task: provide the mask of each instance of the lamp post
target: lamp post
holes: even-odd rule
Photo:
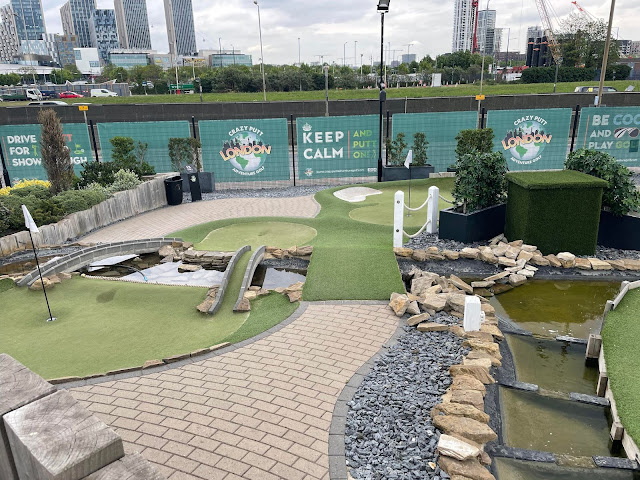
[[[383,124],[383,106],[386,99],[386,94],[384,80],[384,17],[387,12],[388,14],[389,8],[390,0],[379,0],[378,3],[377,9],[381,16],[381,49],[380,76],[379,111],[379,121],[378,170],[378,182],[382,182],[382,173],[383,169],[382,160]]]
[[[346,46],[348,42],[344,42],[343,49],[343,67],[346,66]]]
[[[357,45],[358,41],[354,41],[354,66],[356,69],[357,71]]]
[[[261,56],[262,81],[263,79],[263,97],[265,102],[267,101],[266,92],[266,85],[264,65],[263,45],[261,27],[260,7],[257,0],[252,1],[257,7],[258,12],[259,30]]]
[[[221,69],[223,65],[222,55],[221,38],[220,36],[219,38],[219,51],[220,65]]]
[[[615,0],[611,0],[611,4],[609,20],[607,30],[607,35],[605,43],[605,47],[603,57],[601,71],[598,94],[596,105],[598,107],[600,107],[602,103],[602,99],[604,92],[604,83],[607,65],[608,61],[608,57],[610,46],[611,34],[613,17],[614,13],[615,4]]]
[[[176,88],[176,94],[179,94],[180,90],[179,89],[178,64],[178,58],[177,39],[175,27],[175,19],[174,12],[172,4],[172,0],[169,0],[169,5],[172,15],[171,14],[172,22],[172,28],[174,40],[174,46],[175,66]]]
[[[30,48],[29,40],[26,27],[26,22],[24,18],[19,15],[15,12],[12,12],[14,16],[21,19],[23,24],[23,29],[27,46],[27,53],[29,56],[31,55]],[[34,86],[37,85],[35,77],[34,69],[31,70]]]
[[[300,91],[302,91],[302,79],[301,60],[301,40],[299,36],[298,39],[298,57],[299,63],[298,61],[299,73]]]
[[[478,103],[478,128],[480,128],[480,117],[482,99],[481,101],[483,83],[484,73],[485,60],[486,48],[486,19],[488,15],[488,9],[490,0],[487,0],[486,8],[485,13],[485,32],[483,44],[482,61],[481,76],[480,91]]]

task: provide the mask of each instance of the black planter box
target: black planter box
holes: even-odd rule
[[[602,246],[619,249],[630,250],[640,250],[640,215],[635,215],[615,216],[608,211],[603,210],[601,212],[597,243]]]
[[[468,243],[490,239],[504,232],[506,212],[506,204],[501,204],[479,210],[471,213],[465,214],[454,211],[454,207],[440,211],[439,222],[439,238],[444,239],[448,239]]]
[[[214,192],[215,188],[215,183],[214,176],[213,172],[198,172],[197,174],[199,179],[200,187],[202,193],[210,193]],[[183,192],[189,192],[190,190],[189,182],[187,173],[183,173],[181,174],[183,185]]]
[[[383,166],[382,181],[388,181],[409,180],[409,169],[403,166],[397,166],[389,167]],[[411,167],[411,179],[418,179],[429,178],[429,174],[435,172],[435,167],[428,165],[430,166],[419,166]]]

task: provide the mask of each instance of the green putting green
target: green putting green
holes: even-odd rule
[[[380,200],[386,194],[367,197],[366,201],[355,204],[343,201],[334,196],[332,192],[349,187],[340,187],[320,191],[315,197],[322,207],[318,217],[311,219],[277,218],[254,218],[232,219],[206,223],[170,234],[199,245],[211,232],[229,226],[247,225],[246,231],[251,231],[254,225],[258,226],[267,222],[311,227],[317,231],[317,236],[308,242],[314,249],[303,293],[303,299],[309,301],[332,300],[387,300],[392,292],[405,291],[392,247],[392,225],[354,220],[352,211],[370,207],[369,215],[383,217],[393,210],[392,192],[400,188],[408,188],[408,181],[369,184],[365,186],[385,191],[388,198]],[[413,180],[412,192],[426,192],[431,185],[436,185],[446,194],[453,187],[453,178]],[[295,242],[284,240],[284,246]],[[251,246],[256,247],[264,241]],[[427,196],[423,193],[423,201]]]
[[[262,245],[286,248],[298,245],[306,245],[318,235],[315,229],[305,225],[283,222],[256,222],[251,224],[234,224],[213,230],[200,242],[195,245],[196,248],[203,250],[228,251],[234,251],[245,245],[251,245],[254,249]]]
[[[638,351],[637,339],[640,338],[640,323],[638,319],[640,308],[640,289],[635,289],[628,292],[616,309],[608,313],[602,332],[604,353],[607,366],[607,373],[620,418],[625,428],[632,438],[637,442],[640,438],[640,382],[638,382],[638,373],[640,369],[640,355]]]

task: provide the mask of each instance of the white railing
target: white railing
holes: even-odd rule
[[[394,223],[393,244],[394,248],[403,246],[404,240],[404,236],[414,238],[426,230],[429,234],[437,233],[437,226],[439,209],[438,207],[439,199],[452,204],[453,202],[443,197],[439,193],[439,188],[435,186],[431,186],[428,191],[428,196],[425,202],[420,206],[416,208],[412,208],[406,205],[404,201],[405,195],[403,191],[397,191],[394,200]],[[420,210],[426,206],[427,208],[427,218],[425,223],[415,234],[408,234],[404,229],[404,214],[405,210],[413,212]]]

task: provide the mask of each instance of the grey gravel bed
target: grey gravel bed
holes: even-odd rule
[[[431,234],[423,233],[404,244],[405,247],[415,249],[424,249],[431,246],[435,246],[442,250],[454,250],[458,251],[466,247],[478,248],[478,246],[487,245],[489,241],[464,244],[465,243],[452,240],[440,239],[437,234]],[[606,247],[596,246],[596,257],[604,260],[608,259],[612,260],[623,259],[640,259],[640,251],[636,250],[622,250]],[[582,256],[582,258],[587,258],[587,256]]]
[[[428,466],[429,462],[436,462],[437,456],[435,452],[439,438],[439,431],[432,425],[430,413],[433,406],[440,403],[442,396],[452,382],[447,370],[452,365],[461,363],[465,351],[460,338],[448,332],[421,333],[414,327],[404,327],[404,334],[376,362],[349,403],[345,434],[345,450],[348,467],[354,479],[363,480],[396,479],[400,480],[421,479],[441,480],[450,478],[436,466],[435,470]],[[439,323],[456,324],[459,320],[441,311],[430,319]]]
[[[202,194],[202,200],[213,200],[229,198],[288,198],[312,195],[322,190],[334,187],[327,185],[316,185],[314,186],[301,186],[281,188],[250,189],[232,190],[225,190]],[[186,192],[183,195],[183,203],[191,203],[191,194]]]
[[[0,265],[5,265],[25,261],[34,260],[33,249],[21,251],[4,257],[0,257]],[[47,249],[38,249],[38,258],[56,256],[62,256],[78,251],[81,247],[63,247]],[[42,265],[45,262],[41,262]]]

